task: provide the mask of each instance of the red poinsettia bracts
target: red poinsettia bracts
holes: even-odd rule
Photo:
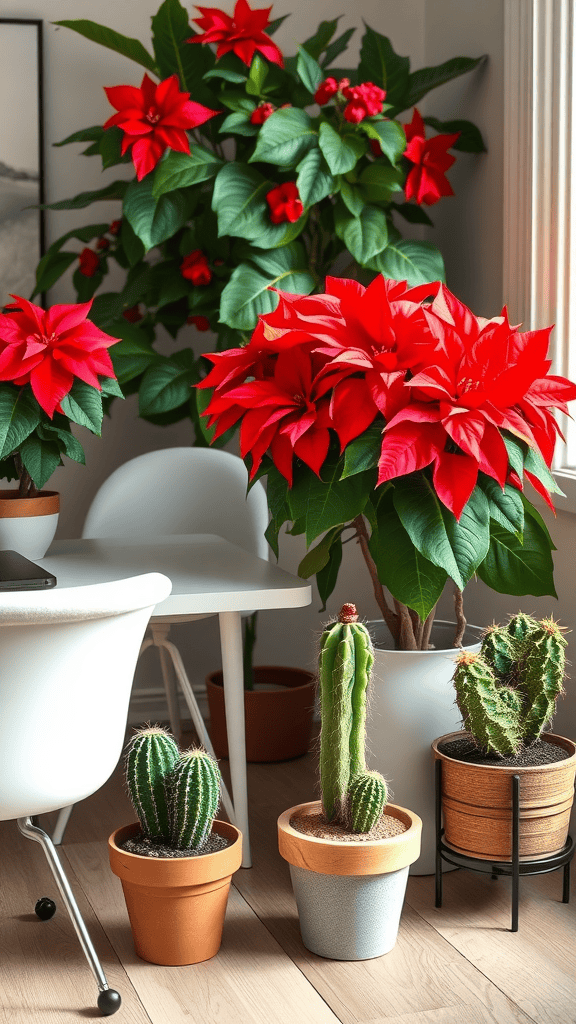
[[[69,392],[76,378],[101,391],[99,376],[116,377],[107,349],[119,340],[106,334],[86,318],[93,303],[55,305],[45,311],[22,297],[13,295],[14,305],[7,306],[5,314],[0,314],[0,380],[20,385],[30,383],[34,396],[43,410],[52,418],[55,411],[61,411],[60,403]]]
[[[408,173],[405,185],[406,200],[414,199],[418,205],[432,205],[444,196],[452,196],[454,192],[445,174],[455,161],[455,157],[446,152],[456,142],[460,133],[448,135],[439,134],[429,139],[425,139],[425,129],[423,119],[415,106],[411,124],[403,125],[408,145],[403,155],[414,164]]]
[[[218,435],[241,420],[241,449],[243,457],[251,454],[253,477],[266,451],[291,486],[294,456],[319,475],[333,434],[343,450],[375,423],[382,431],[377,486],[424,469],[430,474],[437,497],[459,519],[481,472],[495,479],[502,489],[507,482],[522,490],[522,480],[510,465],[505,435],[533,449],[550,466],[558,429],[552,410],[567,411],[566,403],[576,397],[576,385],[560,377],[549,376],[548,344],[551,329],[521,333],[509,323],[506,311],[491,320],[476,316],[440,282],[413,287],[378,276],[367,288],[352,280],[327,278],[325,294],[300,296],[280,292],[276,311],[262,315],[247,347],[206,356],[215,364],[201,386],[215,389],[205,414]],[[524,473],[550,504],[549,493],[536,475]]]
[[[188,39],[188,43],[217,44],[216,56],[219,58],[232,50],[249,68],[256,51],[260,52],[267,60],[284,68],[283,54],[264,30],[269,26],[271,7],[264,9],[251,9],[245,0],[237,0],[232,17],[219,9],[197,6],[202,16],[191,20],[202,30],[202,34]]]
[[[121,148],[122,155],[132,146],[132,159],[139,182],[155,167],[166,149],[189,153],[190,147],[187,130],[197,127],[219,113],[191,100],[189,93],[180,92],[178,78],[176,73],[157,85],[145,73],[140,88],[127,85],[105,88],[108,99],[118,112],[108,119],[104,126],[105,130],[116,124],[124,133]]]

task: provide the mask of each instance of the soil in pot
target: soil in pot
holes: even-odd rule
[[[310,813],[299,813],[293,816],[290,820],[291,827],[305,835],[323,839],[341,842],[366,842],[381,839],[389,838],[395,835],[399,835],[406,831],[408,827],[407,823],[388,814],[384,814],[379,822],[367,833],[359,833],[347,832],[339,825],[327,822],[322,812]]]
[[[181,849],[154,842],[140,834],[128,838],[118,845],[122,850],[142,856],[157,858],[176,858],[201,856],[224,849],[231,845],[231,840],[225,837],[213,832],[200,849],[187,848]]]
[[[248,762],[270,762],[287,760],[307,754],[310,744],[317,681],[312,673],[302,669],[282,666],[257,666],[254,670],[256,689],[244,692],[246,752]],[[215,753],[218,758],[229,757],[226,726],[222,671],[209,674],[206,678],[206,686],[210,717],[210,734]]]
[[[528,747],[524,747],[514,756],[500,757],[486,755],[472,740],[466,737],[457,739],[437,745],[440,752],[451,758],[473,764],[493,766],[520,767],[527,767],[554,763],[564,760],[570,756],[568,751],[553,744],[540,740]]]

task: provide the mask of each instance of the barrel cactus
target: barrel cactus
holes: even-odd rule
[[[557,697],[563,692],[566,640],[558,624],[551,618],[538,620],[522,613],[511,618],[506,626],[493,626],[484,633],[480,653],[463,652],[459,655],[453,679],[456,691],[456,699],[466,729],[471,732],[478,746],[487,753],[500,758],[517,754],[521,747],[536,742],[554,715]]]
[[[320,780],[323,810],[327,821],[336,823],[353,832],[369,832],[381,817],[388,797],[386,783],[381,775],[367,770],[365,755],[366,694],[374,659],[371,638],[365,626],[358,622],[355,605],[345,603],[341,610],[337,622],[329,626],[322,635],[320,644],[319,673],[321,703]]]
[[[126,779],[130,797],[140,821],[143,836],[153,842],[177,849],[189,849],[200,850],[209,836],[218,806],[220,793],[220,774],[216,760],[202,749],[180,752],[173,737],[160,726],[138,729],[128,745],[125,758]]]

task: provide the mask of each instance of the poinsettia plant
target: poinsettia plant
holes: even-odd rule
[[[279,292],[277,309],[261,315],[248,345],[206,355],[213,368],[197,388],[210,396],[205,414],[215,437],[239,425],[241,451],[253,481],[265,475],[271,519],[266,536],[277,555],[279,529],[288,522],[290,533],[304,534],[309,549],[298,570],[305,579],[315,575],[324,606],[335,586],[345,541],[356,539],[371,576],[377,603],[399,649],[427,649],[436,605],[449,578],[454,582],[458,625],[455,645],[461,643],[465,626],[461,592],[475,573],[500,594],[554,595],[552,541],[542,517],[523,491],[527,480],[552,508],[550,493],[559,490],[550,469],[559,428],[553,410],[567,413],[567,401],[576,398],[576,384],[549,373],[548,347],[551,328],[520,333],[509,321],[506,310],[491,320],[476,316],[440,282],[412,287],[378,275],[367,288],[351,279],[327,278],[324,294],[300,296]]]
[[[19,497],[36,497],[65,455],[83,464],[85,460],[82,444],[72,431],[72,424],[79,424],[100,435],[103,415],[103,397],[122,397],[108,349],[119,340],[106,334],[88,318],[92,303],[55,305],[45,310],[20,296],[12,295],[14,302],[5,306],[0,315],[0,478],[19,481]]]
[[[123,163],[134,166],[134,176],[50,205],[53,210],[78,210],[100,200],[117,200],[118,212],[113,224],[93,223],[70,231],[54,242],[38,267],[36,293],[46,290],[71,266],[79,302],[95,297],[90,317],[102,328],[123,339],[112,355],[124,392],[139,392],[139,414],[156,423],[174,422],[190,414],[199,425],[197,405],[190,402],[191,388],[207,368],[191,350],[191,328],[217,331],[220,350],[240,345],[255,327],[259,314],[272,311],[278,301],[271,285],[296,294],[318,292],[326,275],[340,265],[348,275],[365,274],[366,283],[379,272],[415,284],[444,277],[441,255],[431,243],[401,238],[403,223],[431,224],[426,208],[453,192],[446,174],[458,151],[479,152],[485,150],[478,128],[464,120],[445,122],[421,115],[418,104],[430,90],[477,67],[482,58],[456,57],[438,66],[411,71],[409,58],[396,54],[389,39],[370,27],[364,30],[358,67],[336,67],[355,29],[338,34],[338,18],[324,22],[293,56],[284,56],[271,37],[285,18],[270,20],[271,8],[254,9],[244,0],[237,0],[231,13],[201,6],[193,19],[178,0],[166,0],[152,19],[152,52],[136,40],[88,20],[60,21],[63,25],[134,60],[142,69],[131,81],[105,88],[111,114],[104,124],[82,129],[57,144],[90,143],[84,154],[100,157],[104,170]],[[186,345],[166,356],[153,348],[159,324],[175,339],[188,326]],[[102,290],[110,265],[117,264],[127,273],[120,292]]]

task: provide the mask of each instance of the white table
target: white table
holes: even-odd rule
[[[120,579],[156,570],[169,577],[173,584],[171,595],[156,607],[151,620],[182,621],[215,613],[219,615],[226,713],[235,820],[244,837],[243,867],[251,866],[249,837],[244,718],[241,612],[255,610],[302,607],[311,603],[311,586],[303,580],[215,535],[207,534],[161,536],[133,541],[114,538],[54,541],[45,558],[36,560],[56,576],[58,588],[69,588]]]

